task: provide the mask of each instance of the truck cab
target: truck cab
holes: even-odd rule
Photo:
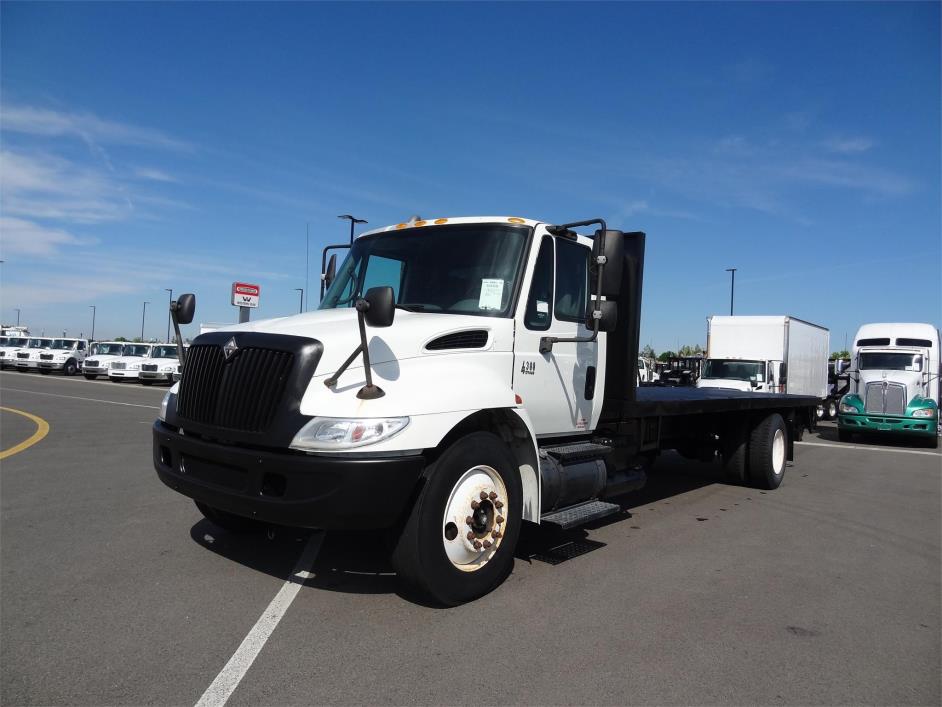
[[[744,391],[767,392],[779,392],[782,388],[782,380],[784,369],[784,361],[719,358],[709,358],[704,361],[702,374],[696,384],[698,388],[724,388]]]
[[[84,339],[66,338],[58,338],[53,340],[48,351],[40,352],[38,366],[41,373],[46,374],[56,371],[62,372],[63,375],[72,376],[80,372],[89,348],[88,341]]]
[[[123,355],[126,342],[114,341],[104,341],[91,344],[89,357],[83,362],[82,371],[85,378],[89,380],[94,380],[100,375],[107,375],[112,363]]]
[[[141,361],[140,374],[140,382],[144,385],[151,385],[155,382],[160,382],[171,384],[175,381],[173,377],[179,365],[179,357],[176,345],[167,344],[154,346],[149,356]]]
[[[144,360],[150,357],[155,345],[147,343],[127,343],[123,345],[122,355],[112,360],[108,369],[108,378],[113,382],[120,382],[126,380],[138,380],[140,376],[141,366]]]
[[[938,447],[940,357],[939,353],[940,339],[938,330],[930,324],[910,323],[864,324],[858,331],[854,341],[850,374],[850,392],[841,398],[838,417],[839,436],[843,440],[850,440],[854,434],[871,435],[901,435],[923,441],[931,447]]]
[[[15,353],[28,345],[29,338],[24,336],[11,335],[0,338],[0,368],[15,367]]]
[[[48,352],[53,343],[54,339],[50,337],[30,337],[25,347],[16,351],[15,355],[16,367],[18,371],[23,372],[39,370],[39,363],[41,354]]]

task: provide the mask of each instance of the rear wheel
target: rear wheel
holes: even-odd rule
[[[440,605],[456,605],[482,596],[500,584],[512,570],[514,552],[522,524],[522,488],[519,472],[506,445],[495,435],[485,432],[475,432],[459,439],[428,467],[424,475],[425,484],[411,512],[392,555],[392,562],[401,580]]]
[[[205,518],[220,528],[227,531],[235,533],[241,533],[250,532],[261,527],[261,522],[256,520],[237,515],[211,507],[199,501],[195,501],[195,504]]]
[[[785,473],[787,454],[787,431],[784,420],[777,412],[765,418],[754,427],[749,435],[748,456],[749,479],[756,487],[766,489],[776,489],[781,483]]]

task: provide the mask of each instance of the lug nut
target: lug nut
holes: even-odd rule
[[[474,549],[479,550],[483,547],[481,542],[476,540],[473,544]]]
[[[481,491],[479,495],[481,500],[487,500],[488,496],[487,492],[483,491]]]
[[[470,515],[466,517],[466,524],[470,526],[473,522],[473,519]]]
[[[480,504],[477,500],[473,500],[470,505],[473,510],[477,510]]]
[[[469,531],[466,536],[469,541],[470,541],[474,540],[474,536],[475,537],[473,532]]]
[[[489,497],[492,501],[496,500],[498,496],[496,492],[493,491],[489,493]]]
[[[503,508],[504,505],[502,501],[497,500],[494,504],[497,509],[499,509]]]
[[[498,515],[496,519],[496,523],[499,524],[503,524],[505,521],[504,517],[499,515]]]
[[[485,549],[489,549],[492,545],[492,543],[490,541],[486,540],[483,543],[483,548]]]
[[[500,531],[493,531],[491,535],[493,539],[498,539],[503,536],[502,535]]]

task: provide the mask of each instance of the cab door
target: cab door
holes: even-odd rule
[[[540,340],[544,337],[572,338],[589,336],[592,332],[584,325],[588,299],[588,265],[591,252],[588,246],[571,239],[546,235],[534,247],[529,270],[531,274],[523,302],[516,315],[513,385],[515,391],[522,399],[538,436],[552,436],[584,433],[594,427],[593,411],[601,408],[602,371],[597,370],[604,354],[602,342],[557,342],[550,353],[540,353]]]

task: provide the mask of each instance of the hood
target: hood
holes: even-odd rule
[[[93,354],[87,356],[87,360],[93,360],[101,362],[108,362],[116,360],[123,357],[114,354],[110,354],[102,355]]]
[[[718,388],[749,392],[753,390],[750,383],[751,382],[733,379],[708,379],[700,378],[696,384],[696,388]]]
[[[141,363],[147,360],[146,357],[134,356],[115,356],[106,358],[113,363],[118,362],[122,362],[130,364],[133,363]],[[91,357],[101,361],[104,357],[100,358],[96,357]]]
[[[396,309],[394,324],[385,328],[366,327],[371,363],[375,365],[423,356],[437,356],[450,353],[454,350],[425,350],[425,344],[443,335],[475,329],[488,331],[488,342],[482,350],[512,351],[513,323],[512,319],[481,316],[411,312]],[[359,333],[356,311],[351,308],[338,309],[321,310],[275,319],[262,320],[222,328],[215,331],[250,331],[308,337],[318,340],[323,344],[324,351],[317,369],[317,376],[337,370],[359,344]],[[363,364],[359,358],[350,368],[355,368]]]
[[[179,364],[179,360],[176,358],[168,358],[164,357],[158,358],[151,358],[147,358],[141,359],[143,363],[151,364],[166,365],[175,364]]]

